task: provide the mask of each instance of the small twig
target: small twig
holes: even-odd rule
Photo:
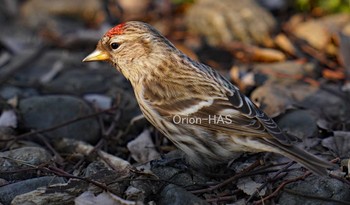
[[[300,46],[301,50],[302,50],[306,53],[310,55],[314,58],[316,59],[323,64],[329,67],[330,68],[335,69],[337,68],[337,64],[335,62],[331,61],[322,53],[312,47],[306,43],[305,43]]]
[[[264,201],[266,201],[276,196],[278,196],[277,195],[281,189],[283,189],[287,184],[301,180],[305,179],[306,178],[313,173],[309,171],[307,171],[304,175],[282,182],[274,192],[258,201],[255,201],[254,204],[264,204]],[[333,163],[337,161],[339,159],[337,158],[334,159],[329,162]],[[275,175],[276,178],[279,175]]]
[[[329,176],[342,182],[348,185],[349,187],[350,185],[350,181],[344,178],[345,177],[340,177],[336,175],[332,174],[329,175]]]
[[[304,175],[282,182],[274,192],[258,201],[255,201],[254,203],[255,205],[260,204],[264,204],[265,202],[266,201],[276,196],[277,196],[281,189],[283,189],[287,184],[301,180],[305,179],[307,177],[312,174],[310,171],[307,171]]]
[[[69,178],[73,178],[77,179],[82,180],[95,185],[100,188],[104,190],[110,191],[112,193],[114,192],[111,190],[106,186],[105,185],[98,182],[85,177],[81,177],[73,175],[68,173],[63,170],[56,167],[49,166],[48,164],[34,165],[22,160],[15,159],[7,157],[2,157],[2,158],[10,160],[12,160],[23,165],[25,165],[34,169],[51,173],[55,174],[57,176]],[[19,171],[17,170],[16,170],[17,172]]]
[[[141,115],[138,115],[132,118],[129,123],[125,130],[118,135],[117,134],[116,139],[118,139],[122,137],[124,135],[128,133],[129,133],[129,132],[136,122],[144,119],[145,118],[143,114],[139,114]]]
[[[37,136],[45,145],[54,155],[56,160],[55,159],[56,163],[57,163],[61,165],[64,163],[64,160],[60,155],[51,145],[48,141],[42,134],[38,133]]]
[[[19,164],[27,166],[33,168],[37,169],[40,165],[39,166],[31,164],[26,161],[22,160],[9,157],[4,156],[0,156],[0,158],[1,158],[13,161]],[[46,164],[45,162],[44,167]],[[42,164],[41,166],[43,166]]]
[[[98,153],[97,151],[102,147],[105,142],[105,139],[101,138],[93,148],[88,154],[89,155],[85,155],[76,163],[75,164],[72,168],[72,170],[76,170],[77,169],[83,164],[87,157],[91,156],[91,155],[95,153],[99,154]]]
[[[214,203],[226,201],[231,201],[236,199],[237,197],[233,195],[229,196],[223,196],[215,198],[206,199],[206,202],[210,203]]]
[[[2,156],[0,156],[0,158],[7,159],[5,160],[10,160],[16,162],[17,164],[24,165],[30,168],[20,168],[15,170],[1,171],[1,173],[11,174],[21,172],[26,172],[30,171],[37,170],[40,168],[38,167],[46,166],[50,163],[49,162],[38,165],[34,165],[29,163],[26,161],[18,159]]]
[[[321,64],[325,65],[330,68],[335,69],[338,67],[336,63],[334,61],[330,61],[325,54],[320,52],[316,49],[311,46],[305,41],[301,40],[294,35],[291,28],[285,27],[283,29],[286,34],[288,34],[289,38],[299,45],[300,50],[304,52],[306,54],[318,60]]]
[[[114,119],[108,128],[109,129],[105,129],[105,127],[102,132],[103,137],[106,138],[110,137],[110,136],[115,128],[117,127],[117,123],[120,117],[120,112],[118,111],[114,118]]]
[[[259,159],[252,164],[240,172],[236,174],[232,177],[216,185],[203,189],[202,189],[191,191],[191,193],[195,194],[199,194],[207,192],[210,192],[217,189],[227,185],[228,184],[236,180],[241,177],[246,175],[246,174],[260,165],[261,165],[261,163]]]
[[[246,175],[249,176],[261,175],[265,175],[270,173],[274,173],[282,169],[279,168],[282,166],[288,165],[287,164],[291,162],[283,162],[285,163],[271,164],[270,164],[257,168],[253,171]],[[288,171],[291,169],[288,169],[284,171]]]
[[[82,180],[92,184],[102,189],[110,192],[113,193],[113,190],[112,190],[108,187],[101,183],[93,180],[86,177],[81,177],[73,175],[68,173],[63,170],[59,169],[55,167],[52,167],[48,166],[50,167],[45,167],[39,168],[39,170],[46,171],[50,172],[56,175],[57,176],[69,178],[72,178]]]
[[[229,201],[237,200],[237,194],[241,193],[243,191],[239,189],[236,189],[231,192],[223,193],[222,195],[218,194],[217,193],[217,197],[213,198],[206,199],[206,202],[211,203],[216,203],[220,202]]]
[[[251,201],[254,196],[258,193],[265,187],[266,187],[268,183],[273,181],[277,179],[280,175],[281,173],[286,171],[291,166],[296,162],[292,161],[290,162],[284,167],[275,173],[275,175],[269,180],[268,180],[264,183],[249,197],[246,202],[249,203],[247,202]]]

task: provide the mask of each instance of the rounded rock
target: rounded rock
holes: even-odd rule
[[[53,139],[66,138],[84,141],[92,143],[96,142],[98,139],[100,131],[98,120],[94,117],[88,117],[85,119],[74,121],[74,119],[78,119],[93,113],[93,109],[84,101],[76,97],[61,95],[55,96],[44,96],[28,98],[20,101],[19,105],[20,113],[22,114],[24,127],[30,129],[39,130],[57,127],[58,128],[43,134],[49,137],[49,139]],[[58,126],[70,121],[73,121],[65,126]]]

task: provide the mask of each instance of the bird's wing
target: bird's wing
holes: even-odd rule
[[[145,86],[144,96],[150,106],[156,112],[163,118],[173,122],[179,126],[182,124],[190,124],[190,126],[197,126],[211,131],[224,133],[232,135],[245,136],[251,136],[265,138],[273,138],[284,145],[290,145],[300,140],[297,138],[283,133],[274,121],[263,112],[248,98],[239,92],[239,90],[229,83],[230,84],[223,85],[227,87],[226,92],[218,93],[215,95],[207,95],[207,93],[202,93],[202,95],[186,93],[188,95],[176,95],[176,91],[173,91],[173,96],[167,96],[168,98],[164,99],[158,98],[158,100],[151,96],[152,85]],[[184,120],[179,121],[180,118]]]
[[[204,106],[195,112],[188,114],[188,116],[183,116],[186,118],[198,118],[203,119],[199,121],[198,126],[203,127],[214,132],[219,132],[228,134],[232,135],[247,136],[251,136],[262,137],[266,135],[265,127],[256,119],[247,115],[243,115],[239,109],[235,109],[226,97],[210,99],[211,104],[207,106]]]
[[[241,115],[245,116],[251,119],[259,121],[257,123],[264,128],[265,132],[269,133],[270,135],[271,136],[284,145],[291,145],[295,143],[296,142],[300,141],[297,137],[283,133],[276,123],[268,116],[253,103],[249,98],[245,96],[236,89],[233,93],[231,92],[227,93],[227,98],[233,108],[240,111]]]

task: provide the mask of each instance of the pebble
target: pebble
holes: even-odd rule
[[[88,115],[94,112],[92,108],[84,101],[76,97],[65,95],[47,95],[36,97],[28,98],[20,101],[19,106],[20,113],[22,113],[24,127],[28,129],[39,130],[51,128],[74,119]],[[98,121],[96,117],[89,117],[85,119],[77,121],[45,133],[43,134],[50,139],[67,138],[79,140],[93,143],[97,141],[99,138],[100,129]]]
[[[52,158],[51,154],[43,148],[37,147],[25,147],[7,151],[0,153],[0,178],[5,178],[3,179],[10,180],[27,179],[37,175],[37,171],[33,167],[43,164],[48,163]],[[25,171],[19,171],[22,169],[29,169]]]
[[[21,195],[32,191],[37,189],[37,188],[46,186],[65,182],[64,178],[60,177],[52,176],[43,176],[45,177],[41,177],[30,179],[25,180],[0,187],[0,201],[3,205],[16,204],[10,202],[17,196],[21,196]],[[28,200],[27,203],[29,204]]]
[[[73,70],[68,70],[64,72],[51,81],[43,86],[44,92],[48,92],[50,93],[54,92],[59,93],[72,93],[79,95],[89,93],[102,93],[107,91],[111,85],[111,82],[113,82],[113,78],[117,76],[115,72],[113,76],[112,71],[101,70],[81,69],[71,69]]]
[[[321,178],[317,176],[310,176],[304,180],[300,181],[287,185],[285,189],[287,189],[297,193],[298,194],[291,194],[285,191],[281,195],[278,201],[278,204],[289,205],[297,205],[301,204],[306,205],[323,205],[338,204],[342,204],[341,202],[337,203],[333,201],[329,201],[326,199],[346,201],[350,201],[350,191],[349,186],[345,184],[336,179],[330,178]],[[311,197],[303,197],[303,195],[307,195],[324,198],[324,200],[309,198]]]
[[[281,116],[277,121],[278,124],[282,130],[297,137],[301,139],[305,137],[309,137],[317,135],[318,130],[317,121],[317,115],[310,111],[306,110],[289,110]]]
[[[194,204],[199,205],[205,205],[209,204],[205,201],[192,194],[183,188],[172,184],[169,184],[164,188],[160,194],[160,198],[157,204],[162,205],[190,205]]]

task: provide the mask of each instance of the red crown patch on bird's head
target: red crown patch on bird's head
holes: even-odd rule
[[[106,36],[110,37],[114,35],[119,35],[123,33],[125,25],[125,23],[122,23],[110,29],[105,35]]]

